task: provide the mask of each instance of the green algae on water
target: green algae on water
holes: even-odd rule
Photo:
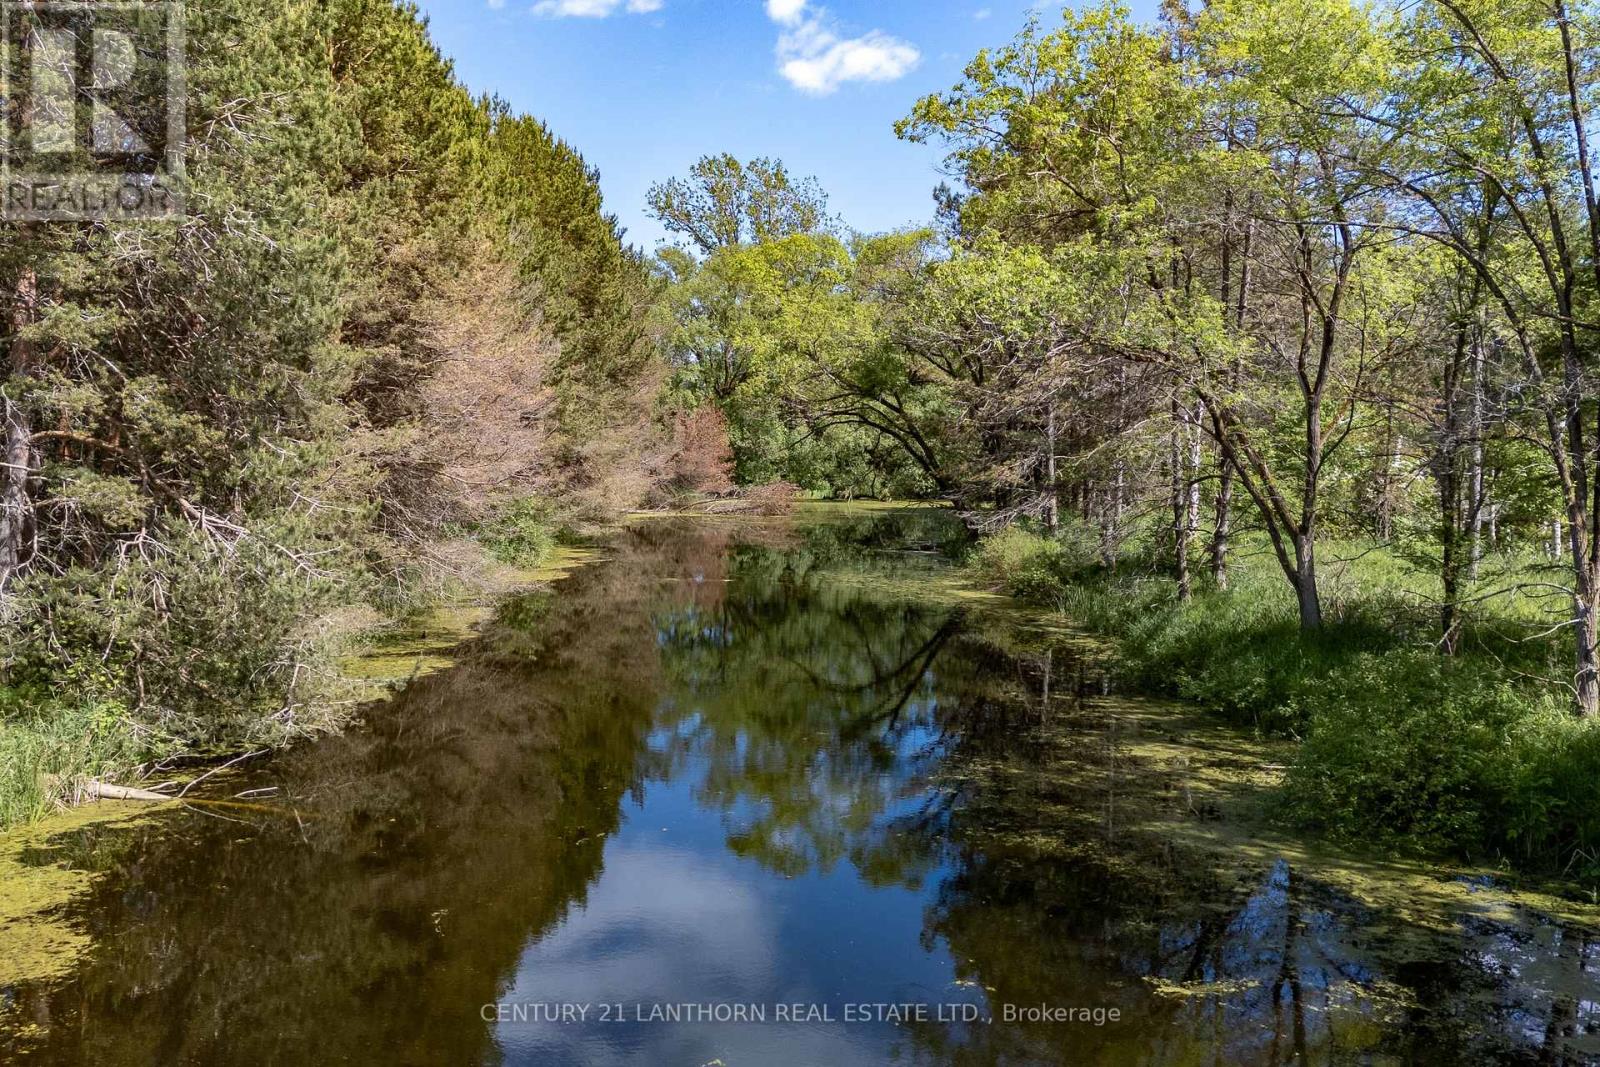
[[[63,841],[92,827],[128,826],[153,814],[148,804],[106,801],[76,808],[0,836],[0,989],[26,981],[46,981],[68,975],[91,943],[88,934],[64,916],[67,905],[90,888],[96,875],[64,861],[59,852]]]
[[[367,683],[366,695],[377,699],[388,688],[449,669],[456,664],[455,651],[495,615],[495,601],[499,596],[558,581],[576,569],[600,560],[599,553],[589,549],[562,546],[552,550],[537,566],[529,568],[497,567],[488,580],[489,594],[442,603],[406,622],[380,633],[363,652],[347,657],[339,664],[343,676],[354,681]]]

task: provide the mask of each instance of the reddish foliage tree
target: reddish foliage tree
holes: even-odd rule
[[[719,408],[712,404],[706,404],[690,412],[679,412],[674,419],[674,448],[671,464],[672,480],[678,487],[702,493],[719,495],[731,492],[736,487],[732,477],[734,463],[727,420]]]

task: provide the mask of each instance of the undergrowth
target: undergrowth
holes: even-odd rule
[[[1016,527],[982,541],[968,564],[977,577],[1018,597],[1057,608],[1079,625],[1115,639],[1121,676],[1134,688],[1186,698],[1245,727],[1301,741],[1283,785],[1283,809],[1289,820],[1332,837],[1410,852],[1445,852],[1592,879],[1600,876],[1600,725],[1575,718],[1561,679],[1571,671],[1564,630],[1549,634],[1551,605],[1512,594],[1481,597],[1466,623],[1455,656],[1440,653],[1431,577],[1381,549],[1355,544],[1326,544],[1323,589],[1328,622],[1320,632],[1301,634],[1291,590],[1265,546],[1245,544],[1233,564],[1229,589],[1203,584],[1188,603],[1179,602],[1175,582],[1152,556],[1119,560],[1115,570],[1104,566],[1088,536],[1072,529],[1052,539]],[[1500,560],[1486,572],[1483,584],[1512,588],[1517,569],[1537,569],[1538,561]]]

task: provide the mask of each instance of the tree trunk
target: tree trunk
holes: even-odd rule
[[[1309,532],[1295,536],[1295,549],[1297,568],[1295,586],[1298,601],[1301,632],[1318,631],[1322,625],[1322,612],[1316,574],[1314,537]]]
[[[1452,497],[1455,490],[1452,478],[1448,485],[1441,485],[1440,491],[1444,522],[1440,572],[1442,587],[1441,622],[1441,651],[1447,654],[1454,654],[1457,642],[1460,563],[1457,549],[1458,533],[1453,521],[1455,517]]]
[[[14,574],[30,560],[33,538],[33,511],[28,485],[33,471],[30,427],[26,415],[19,406],[6,399],[3,403],[5,423],[4,469],[0,473],[0,593],[4,592]]]
[[[1123,460],[1119,457],[1116,463],[1116,468],[1104,532],[1103,554],[1106,564],[1114,571],[1120,555],[1122,522],[1125,505],[1126,489],[1125,484],[1126,476]]]
[[[1059,529],[1060,507],[1057,464],[1057,441],[1056,408],[1053,398],[1048,404],[1045,465],[1046,487],[1046,511],[1045,518],[1047,528],[1052,534]]]
[[[1476,581],[1479,576],[1479,569],[1483,554],[1483,531],[1486,507],[1484,470],[1485,400],[1484,389],[1485,349],[1483,331],[1480,325],[1474,332],[1472,363],[1472,442],[1469,477],[1469,509],[1470,552],[1468,568],[1469,579]]]
[[[1225,454],[1219,457],[1220,472],[1219,485],[1215,501],[1215,519],[1210,556],[1212,578],[1217,589],[1225,590],[1229,587],[1228,556],[1230,550],[1232,508],[1235,479],[1234,465]],[[1231,242],[1225,239],[1223,247],[1221,302],[1226,316],[1231,306],[1233,328],[1242,334],[1248,310],[1251,278],[1250,256],[1253,234],[1253,223],[1247,220],[1242,244],[1238,291],[1236,304],[1230,302],[1231,260]],[[1243,377],[1243,365],[1235,360],[1231,378],[1232,386],[1237,389]]]
[[[1383,469],[1379,482],[1379,498],[1377,502],[1377,513],[1376,536],[1379,541],[1386,543],[1392,539],[1392,481],[1395,465],[1394,458],[1397,448],[1394,421],[1394,408],[1391,402],[1386,415],[1384,438]]]
[[[1459,550],[1462,539],[1458,420],[1456,414],[1458,380],[1455,373],[1460,364],[1459,360],[1446,370],[1444,403],[1445,415],[1437,453],[1433,458],[1438,491],[1441,551],[1439,573],[1442,590],[1442,600],[1440,608],[1441,650],[1447,654],[1454,653],[1459,622],[1458,610],[1461,563]]]
[[[1171,402],[1170,455],[1171,491],[1170,500],[1174,557],[1179,599],[1184,603],[1193,598],[1189,564],[1189,538],[1186,526],[1190,480],[1187,469],[1187,451],[1184,435],[1185,424],[1179,401],[1174,398]]]
[[[1215,500],[1215,523],[1211,546],[1211,571],[1214,583],[1219,590],[1226,590],[1229,584],[1228,563],[1231,529],[1231,510],[1234,485],[1234,475],[1232,463],[1222,460],[1218,491]]]
[[[1187,484],[1186,491],[1186,503],[1183,527],[1186,561],[1185,568],[1187,572],[1188,546],[1194,539],[1199,529],[1201,500],[1200,471],[1201,455],[1200,427],[1201,414],[1197,409],[1192,416],[1185,417],[1185,431],[1187,448],[1186,465]]]
[[[1591,573],[1587,584],[1589,588],[1580,590],[1575,599],[1575,612],[1576,674],[1575,683],[1578,712],[1582,717],[1592,718],[1600,713],[1600,656],[1597,652],[1597,639],[1600,635],[1600,599],[1594,586],[1594,577]]]
[[[0,468],[0,595],[4,592],[17,572],[31,560],[35,539],[35,518],[30,485],[36,468],[32,443],[32,430],[27,413],[15,398],[0,396],[0,413],[4,426],[3,464]],[[23,378],[35,372],[33,346],[24,333],[37,319],[37,280],[33,270],[23,269],[15,285],[10,318],[11,336],[8,357],[10,377]]]
[[[1443,366],[1441,403],[1442,423],[1438,429],[1436,446],[1430,458],[1438,493],[1439,517],[1441,601],[1440,610],[1440,650],[1446,654],[1454,653],[1459,623],[1460,580],[1462,569],[1461,549],[1470,524],[1470,502],[1463,501],[1463,485],[1470,486],[1470,469],[1463,478],[1462,462],[1463,444],[1471,430],[1470,414],[1463,412],[1463,390],[1471,372],[1470,339],[1473,326],[1464,318],[1455,328],[1455,341],[1450,358]]]
[[[1118,451],[1113,458],[1113,483],[1106,514],[1102,521],[1102,561],[1109,571],[1115,572],[1120,554],[1123,516],[1126,502],[1126,461]],[[1119,362],[1117,369],[1116,409],[1113,433],[1121,435],[1127,426],[1127,367]]]

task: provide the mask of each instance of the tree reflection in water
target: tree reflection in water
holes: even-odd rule
[[[1324,1062],[1368,1054],[1440,1063],[1480,1061],[1587,1062],[1596,986],[1587,938],[1524,909],[1461,917],[1444,933],[1420,929],[1282,857],[1245,864],[1182,844],[1173,822],[1218,820],[1218,775],[1265,761],[1249,742],[1179,712],[1117,697],[1090,643],[1030,629],[1001,614],[872,595],[870,583],[840,577],[860,557],[832,553],[830,536],[784,552],[736,550],[733,591],[716,602],[658,614],[675,762],[700,767],[699,798],[725,812],[729,848],[787,876],[848,861],[871,883],[917,885],[931,873],[939,879],[924,938],[946,942],[958,962],[959,980],[987,991],[990,1005],[1118,1005],[1128,1025],[1072,1030],[1073,1061],[1267,1063]],[[1061,1054],[1064,1036],[1058,1023],[967,1028],[921,1027],[914,1051],[935,1062],[1049,1062]],[[1163,759],[1164,750],[1188,746],[1180,760]]]
[[[72,908],[96,946],[70,981],[0,990],[0,1048],[20,1062],[177,1064],[374,1063],[491,1063],[509,1056],[477,1009],[509,989],[529,948],[579,916],[606,875],[607,844],[656,784],[687,783],[749,879],[853,874],[859,893],[900,893],[920,924],[923,949],[949,953],[955,993],[998,1013],[1005,1004],[1119,1008],[1123,1020],[1102,1026],[1037,1022],[915,1026],[886,1034],[882,1054],[925,1063],[1588,1062],[1595,1053],[1596,976],[1591,934],[1508,900],[1493,885],[1451,883],[1449,874],[1359,877],[1360,868],[1274,839],[1256,814],[1270,750],[1180,709],[1118,695],[1095,646],[1007,609],[939,593],[949,568],[935,550],[953,536],[938,512],[838,514],[828,522],[647,521],[618,536],[609,561],[578,572],[557,589],[512,600],[454,669],[419,682],[369,716],[369,728],[295,751],[228,790],[276,785],[277,796],[257,809],[208,805],[129,830],[86,831],[36,859],[101,869],[95,890]],[[798,954],[775,965],[802,972],[809,960]],[[885,999],[865,986],[848,999]]]

